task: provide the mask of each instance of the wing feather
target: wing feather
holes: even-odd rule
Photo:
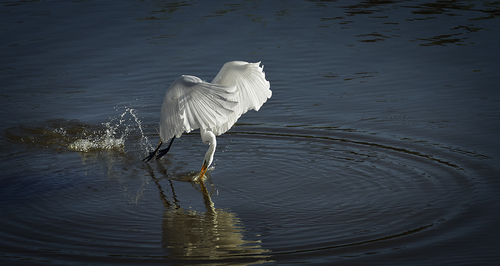
[[[237,98],[238,104],[235,108],[233,113],[229,114],[226,122],[214,128],[210,128],[216,136],[222,134],[231,128],[240,116],[252,109],[258,111],[263,104],[272,96],[272,92],[270,89],[270,83],[266,79],[263,67],[260,67],[260,62],[255,63],[251,63],[240,61],[225,62],[225,64],[213,80],[211,84],[215,84],[225,86],[235,86],[238,94]]]
[[[241,115],[252,109],[257,111],[272,95],[269,82],[265,78],[265,74],[259,62],[251,63],[240,61],[232,61],[225,64],[211,83],[205,82],[194,76],[184,75],[180,77],[167,89],[161,109],[160,134],[161,139],[164,143],[174,136],[179,138],[185,132],[187,133],[195,129],[201,128],[211,131],[216,135],[220,135],[230,129]]]
[[[237,94],[236,87],[232,86],[224,86],[205,82],[194,76],[184,75],[180,77],[168,88],[164,98],[161,111],[160,134],[161,139],[164,143],[174,136],[179,137],[185,132],[187,133],[195,129],[202,128],[215,128],[227,122],[228,118],[232,115],[237,104]]]

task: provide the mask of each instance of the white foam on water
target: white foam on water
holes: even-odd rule
[[[135,109],[129,108],[127,107],[118,117],[112,118],[107,122],[102,124],[104,128],[97,129],[90,132],[83,132],[82,137],[72,142],[68,146],[68,148],[75,151],[84,152],[88,152],[102,150],[114,150],[123,151],[124,149],[127,137],[133,132],[137,130],[140,135],[140,141],[141,149],[148,150],[152,148],[148,141],[148,139],[144,134],[143,129],[141,124],[142,122],[139,118]],[[56,129],[58,134],[65,134],[64,129],[60,128],[61,129]],[[120,108],[116,108],[118,112]]]

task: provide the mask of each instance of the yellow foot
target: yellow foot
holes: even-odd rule
[[[201,170],[199,175],[199,179],[200,181],[203,180],[205,174],[207,170],[207,165],[204,163]]]

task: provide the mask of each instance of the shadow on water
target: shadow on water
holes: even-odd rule
[[[301,126],[273,126],[240,124],[221,139],[218,157],[225,162],[216,177],[226,195],[221,199],[229,199],[236,191],[238,214],[227,208],[217,208],[212,200],[216,189],[211,180],[211,169],[203,182],[194,182],[197,172],[185,171],[193,168],[183,160],[192,155],[201,159],[205,146],[196,147],[198,136],[185,136],[175,150],[175,155],[145,164],[139,161],[151,148],[140,124],[133,116],[126,119],[122,116],[100,125],[86,125],[77,121],[51,120],[37,125],[9,128],[2,133],[6,152],[26,163],[26,150],[43,154],[35,173],[41,177],[37,180],[30,175],[19,177],[17,167],[13,167],[11,178],[2,180],[7,199],[42,198],[31,218],[37,221],[56,218],[55,226],[67,232],[57,239],[36,238],[31,247],[9,252],[16,255],[39,247],[37,243],[61,249],[46,256],[52,258],[69,251],[78,251],[82,247],[62,245],[74,234],[71,239],[86,243],[86,257],[111,256],[121,259],[142,258],[186,264],[213,264],[244,265],[292,259],[310,261],[317,257],[331,257],[337,259],[378,254],[392,255],[408,247],[418,249],[440,245],[449,238],[457,239],[464,224],[478,223],[470,219],[487,213],[476,213],[477,201],[492,191],[482,188],[480,179],[468,165],[472,162],[479,164],[492,159],[484,155],[418,139],[405,139],[353,129]],[[6,228],[27,227],[35,233],[40,233],[38,227],[26,223],[26,217],[15,209],[7,209],[15,219],[4,221]],[[23,234],[7,233],[3,245],[17,246],[19,241],[27,242],[30,236]],[[71,147],[82,141],[88,142],[91,149],[78,150],[78,156]],[[229,140],[232,144],[230,155],[226,156],[224,145]],[[62,164],[54,160],[55,153],[66,161]],[[92,177],[82,179],[82,173],[88,171]],[[61,221],[74,220],[74,228]],[[231,171],[237,171],[239,179],[235,180]],[[54,214],[52,208],[66,210]],[[99,143],[116,143],[109,147]]]
[[[46,153],[62,153],[78,151],[78,156],[73,158],[94,170],[100,166],[109,180],[114,180],[119,183],[112,190],[122,190],[122,196],[132,205],[126,208],[132,208],[151,199],[146,193],[148,185],[152,180],[157,189],[163,208],[163,214],[155,213],[155,208],[147,208],[146,212],[148,216],[156,217],[161,215],[161,233],[161,240],[158,244],[166,255],[151,255],[149,259],[184,263],[228,265],[243,265],[260,264],[268,261],[270,250],[262,247],[258,239],[245,237],[247,230],[237,214],[227,209],[216,208],[211,197],[216,189],[210,178],[213,167],[209,168],[203,181],[196,181],[198,173],[177,168],[167,169],[162,160],[146,165],[136,158],[142,156],[141,152],[150,148],[143,142],[147,140],[139,130],[140,124],[122,121],[123,115],[120,119],[98,125],[88,125],[75,120],[52,120],[30,126],[20,126],[6,129],[2,134],[2,138],[8,142],[1,144],[9,147],[8,152],[15,156],[28,150]],[[204,211],[194,208],[190,205],[181,206],[181,202],[190,201],[176,195],[176,187],[184,184],[191,184],[194,192],[199,192],[202,196],[199,200],[203,202]],[[38,189],[34,188],[32,182],[34,178],[27,180],[15,177],[6,184],[17,183],[24,184],[25,196],[36,191],[52,195],[63,194],[65,187],[61,186]],[[112,196],[106,194],[96,195],[103,188],[98,186],[99,180],[85,185],[96,197],[89,201],[74,194],[65,196],[82,202],[79,207],[89,208],[90,202],[108,201]],[[139,180],[137,173],[141,169],[147,172],[148,180]],[[36,219],[52,218],[49,213],[34,213]],[[73,181],[72,188],[82,185],[82,181],[72,177],[68,182]],[[85,225],[97,233],[102,231],[102,226]],[[78,220],[86,219],[84,213],[78,213],[70,219]],[[136,255],[110,255],[118,259],[136,257]],[[93,236],[91,241],[98,242],[99,237]],[[68,165],[62,171],[69,175]],[[122,216],[123,221],[132,218],[129,216]],[[75,143],[83,143],[77,150]],[[15,190],[9,194],[20,196]],[[197,193],[189,193],[190,197],[196,197]],[[138,167],[129,167],[132,162]],[[113,235],[112,230],[108,233],[100,233]],[[46,182],[45,178],[37,183]],[[70,213],[61,213],[64,217]],[[118,227],[126,228],[125,224]],[[56,182],[64,183],[60,179]]]
[[[168,258],[202,261],[213,261],[217,259],[217,263],[236,265],[258,264],[265,262],[266,254],[271,251],[260,247],[260,241],[245,240],[244,233],[245,229],[241,221],[235,213],[215,207],[211,197],[214,192],[214,186],[210,178],[210,172],[213,168],[208,171],[206,177],[201,181],[185,181],[195,178],[195,173],[176,174],[173,178],[168,176],[168,170],[161,164],[157,164],[158,171],[167,178],[156,178],[155,170],[148,164],[146,168],[158,189],[160,198],[164,206],[164,211],[162,225],[162,246],[168,254]],[[182,208],[176,195],[173,179],[189,182],[202,194],[205,207],[205,212]],[[169,200],[160,182],[165,179],[171,191],[173,200]],[[209,185],[210,191],[205,186],[206,181]]]

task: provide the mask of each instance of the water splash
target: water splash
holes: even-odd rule
[[[69,144],[68,148],[75,151],[83,152],[87,152],[99,150],[116,150],[123,151],[125,147],[125,143],[128,136],[137,129],[140,136],[140,141],[141,149],[147,150],[152,148],[149,143],[147,138],[144,134],[143,129],[141,124],[142,122],[139,118],[135,109],[126,107],[122,113],[116,117],[105,123],[102,123],[103,128],[99,130],[95,130],[89,134],[83,134],[83,136]],[[116,107],[115,108],[118,112],[120,108]]]
[[[9,128],[1,132],[1,136],[11,143],[21,143],[29,145],[33,147],[45,149],[53,149],[61,151],[68,150],[82,152],[105,151],[115,151],[124,152],[126,143],[129,150],[142,150],[147,151],[152,149],[147,137],[144,133],[141,120],[136,110],[128,107],[123,110],[117,109],[120,113],[106,122],[95,125],[86,124],[76,120],[59,119],[47,120]]]
[[[116,132],[111,128],[107,128],[105,134],[102,136],[91,136],[87,138],[79,139],[69,144],[68,148],[75,151],[83,152],[87,152],[95,150],[123,150],[125,144],[125,140],[126,134],[124,134],[119,137],[116,136]]]
[[[127,108],[126,107],[126,112],[123,113],[121,117],[122,117],[123,120],[123,116],[128,112],[132,116],[139,131],[141,138],[139,143],[141,144],[141,149],[145,150],[147,152],[152,149],[154,148],[149,142],[149,140],[147,136],[144,133],[142,126],[142,122],[139,118],[135,109]]]

